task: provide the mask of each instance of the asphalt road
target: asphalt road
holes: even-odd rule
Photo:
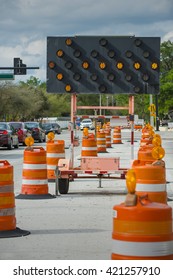
[[[30,232],[28,236],[9,238],[0,238],[0,245],[1,251],[0,260],[90,260],[110,260],[112,251],[112,210],[114,205],[119,204],[125,200],[127,190],[125,180],[119,180],[111,179],[102,181],[102,188],[98,188],[99,184],[98,179],[78,179],[70,183],[69,193],[65,195],[59,195],[52,199],[44,199],[40,200],[34,199],[30,200],[22,199],[15,199],[17,227]],[[137,157],[137,152],[139,148],[139,142],[141,135],[140,131],[135,131],[135,139],[133,152],[131,145],[131,131],[122,131],[122,145],[113,145],[109,148],[107,153],[99,155],[101,157],[120,157],[120,167],[125,168],[130,168],[133,154],[135,160]],[[165,149],[166,154],[164,159],[166,164],[167,183],[167,188],[169,199],[168,204],[173,207],[173,141],[173,131],[159,131],[162,138],[162,145]],[[10,151],[0,148],[0,160],[8,160],[10,164],[14,166],[14,191],[16,196],[21,193],[22,179],[23,155],[25,147],[21,146],[19,149]],[[57,135],[56,138],[65,140],[65,148],[66,158],[70,157],[70,131],[63,131],[61,135]],[[81,140],[80,146],[74,148],[74,166],[80,166]],[[55,195],[55,183],[49,183],[49,193]],[[83,134],[78,131],[80,141]],[[46,142],[40,145],[45,148]],[[40,146],[39,142],[33,145]]]

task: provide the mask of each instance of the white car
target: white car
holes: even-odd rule
[[[89,129],[94,130],[94,126],[92,120],[90,119],[84,119],[81,121],[80,128],[82,131],[84,128],[88,128]]]

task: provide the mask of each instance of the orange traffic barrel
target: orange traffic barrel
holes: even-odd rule
[[[151,144],[146,143],[146,145],[141,145],[138,151],[138,160],[151,163],[152,161],[153,163],[156,159],[160,159],[165,155],[162,153],[164,153],[163,149],[161,147],[161,139],[160,135],[156,134],[153,135],[152,144],[150,143]],[[158,147],[157,150],[158,151],[155,151],[156,158],[153,157],[153,150],[157,148],[154,147]],[[161,151],[161,155],[160,154]],[[161,158],[159,157],[161,156]]]
[[[113,207],[113,212],[112,251],[112,260],[173,260],[173,243],[172,220],[172,208],[165,204],[152,202],[146,198],[148,196],[142,197],[138,196],[136,205],[132,206],[126,206],[125,203],[120,204]]]
[[[137,130],[141,130],[142,129],[142,125],[136,125],[138,124],[134,125],[134,129]]]
[[[55,140],[51,141],[48,141],[46,144],[46,149],[47,167],[47,171],[48,181],[55,181],[56,178],[55,171],[59,161],[59,159],[64,158],[65,158],[65,141],[63,140]]]
[[[141,137],[140,144],[140,146],[144,146],[150,144],[152,144],[152,139],[154,138],[150,137],[146,138],[147,137],[142,138],[144,137]]]
[[[165,165],[164,161],[160,160],[156,161],[152,163],[146,163],[142,161],[138,160],[134,160],[132,164],[132,168],[135,172],[136,176],[136,194],[141,195],[145,195],[143,194],[148,193],[148,196],[151,201],[156,202],[163,203],[167,204],[166,180],[166,176]]]
[[[46,152],[43,147],[36,147],[28,149],[26,148],[24,152],[23,162],[22,183],[22,187],[21,194],[15,198],[28,199],[34,199],[51,198],[55,197],[51,195],[48,192],[48,186],[47,167],[46,156]]]
[[[95,138],[94,134],[90,134],[90,132],[87,137],[83,137],[82,140],[82,145],[81,156],[95,156],[93,157],[97,156],[97,142]]]
[[[15,205],[14,189],[13,174],[13,166],[11,166],[9,162],[5,160],[3,162],[1,159],[0,164],[0,238],[11,237],[15,237],[22,236],[30,234],[30,232],[22,230],[18,228],[16,228]]]
[[[121,135],[121,128],[119,127],[115,127],[113,133],[113,144],[122,144]]]
[[[112,147],[111,144],[111,129],[110,128],[106,128],[105,131],[106,144],[106,148],[111,148]]]
[[[152,155],[152,153],[153,145],[151,144],[147,145],[145,145],[140,147],[138,151],[138,160],[145,162],[154,162],[155,160]]]
[[[97,131],[97,151],[98,153],[102,153],[106,152],[106,139],[104,130],[100,129],[102,130]]]
[[[154,133],[151,127],[145,126],[142,130],[141,138],[140,142],[140,146],[143,146],[147,144],[152,144],[153,136]]]

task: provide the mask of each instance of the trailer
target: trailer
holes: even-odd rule
[[[71,168],[71,163],[69,159],[60,159],[58,163],[58,165],[55,172],[56,174],[56,195],[58,195],[58,193],[63,194],[67,194],[69,190],[70,181],[71,182],[77,179],[91,179],[98,178],[99,182],[98,188],[102,188],[101,183],[102,179],[125,179],[125,176],[128,170],[127,168],[120,168],[120,158],[116,157],[81,157],[81,164],[79,167]]]
[[[56,185],[56,195],[61,194],[67,194],[69,190],[69,183],[77,179],[81,179],[83,178],[87,179],[98,178],[99,180],[99,187],[101,187],[101,181],[104,177],[104,179],[125,179],[125,176],[128,170],[127,168],[120,168],[120,158],[116,157],[96,157],[98,156],[92,157],[93,156],[85,157],[81,157],[81,163],[79,167],[74,167],[74,146],[79,146],[75,144],[74,139],[77,139],[76,130],[74,132],[74,126],[77,113],[77,109],[91,109],[95,110],[102,109],[115,109],[115,110],[119,109],[123,109],[128,110],[131,117],[130,122],[131,120],[131,158],[134,159],[134,117],[133,119],[134,113],[134,96],[129,96],[129,106],[124,107],[110,106],[93,106],[77,106],[77,93],[72,93],[71,96],[71,120],[69,123],[68,128],[70,132],[71,140],[71,154],[70,159],[60,159],[57,166],[55,171],[56,179],[55,181]],[[126,124],[128,119],[122,117],[121,121]],[[120,121],[120,118],[117,119]]]

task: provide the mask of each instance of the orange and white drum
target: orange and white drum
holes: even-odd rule
[[[25,149],[24,154],[23,164],[22,181],[22,192],[20,192],[24,195],[39,195],[48,194],[48,184],[47,171],[46,152],[43,147],[35,147],[31,150],[29,150]]]
[[[166,180],[165,162],[161,160],[159,162],[158,160],[156,166],[151,163],[146,163],[138,160],[134,160],[132,165],[132,169],[134,169],[136,176],[136,194],[139,195],[143,195],[147,193],[150,200],[154,202],[165,203],[166,205],[167,201]]]
[[[1,160],[0,163],[0,231],[4,231],[17,229],[16,228],[15,208],[14,188],[13,175],[13,166],[11,166],[9,162],[5,160]]]
[[[65,141],[63,140],[53,140],[55,141],[51,141],[47,142],[46,147],[46,152],[47,164],[47,168],[48,180],[55,180],[56,178],[55,172],[56,168],[58,165],[59,159],[64,159],[65,157]]]
[[[97,133],[97,151],[98,153],[102,153],[106,152],[106,139],[104,130],[99,130]]]
[[[106,128],[105,131],[106,144],[106,148],[111,148],[112,147],[111,144],[111,129],[110,128]]]
[[[173,243],[172,220],[172,208],[166,204],[150,202],[147,198],[142,198],[138,197],[137,205],[133,206],[127,206],[123,203],[119,205],[113,206],[113,221],[112,244],[112,260],[173,260]]]
[[[90,157],[95,156],[93,157],[97,156],[97,142],[95,138],[94,134],[89,134],[88,137],[83,137],[82,140],[82,145],[81,156],[83,157],[88,156],[86,157],[92,156]]]
[[[121,128],[119,127],[115,127],[113,133],[113,144],[122,144],[121,135]]]

